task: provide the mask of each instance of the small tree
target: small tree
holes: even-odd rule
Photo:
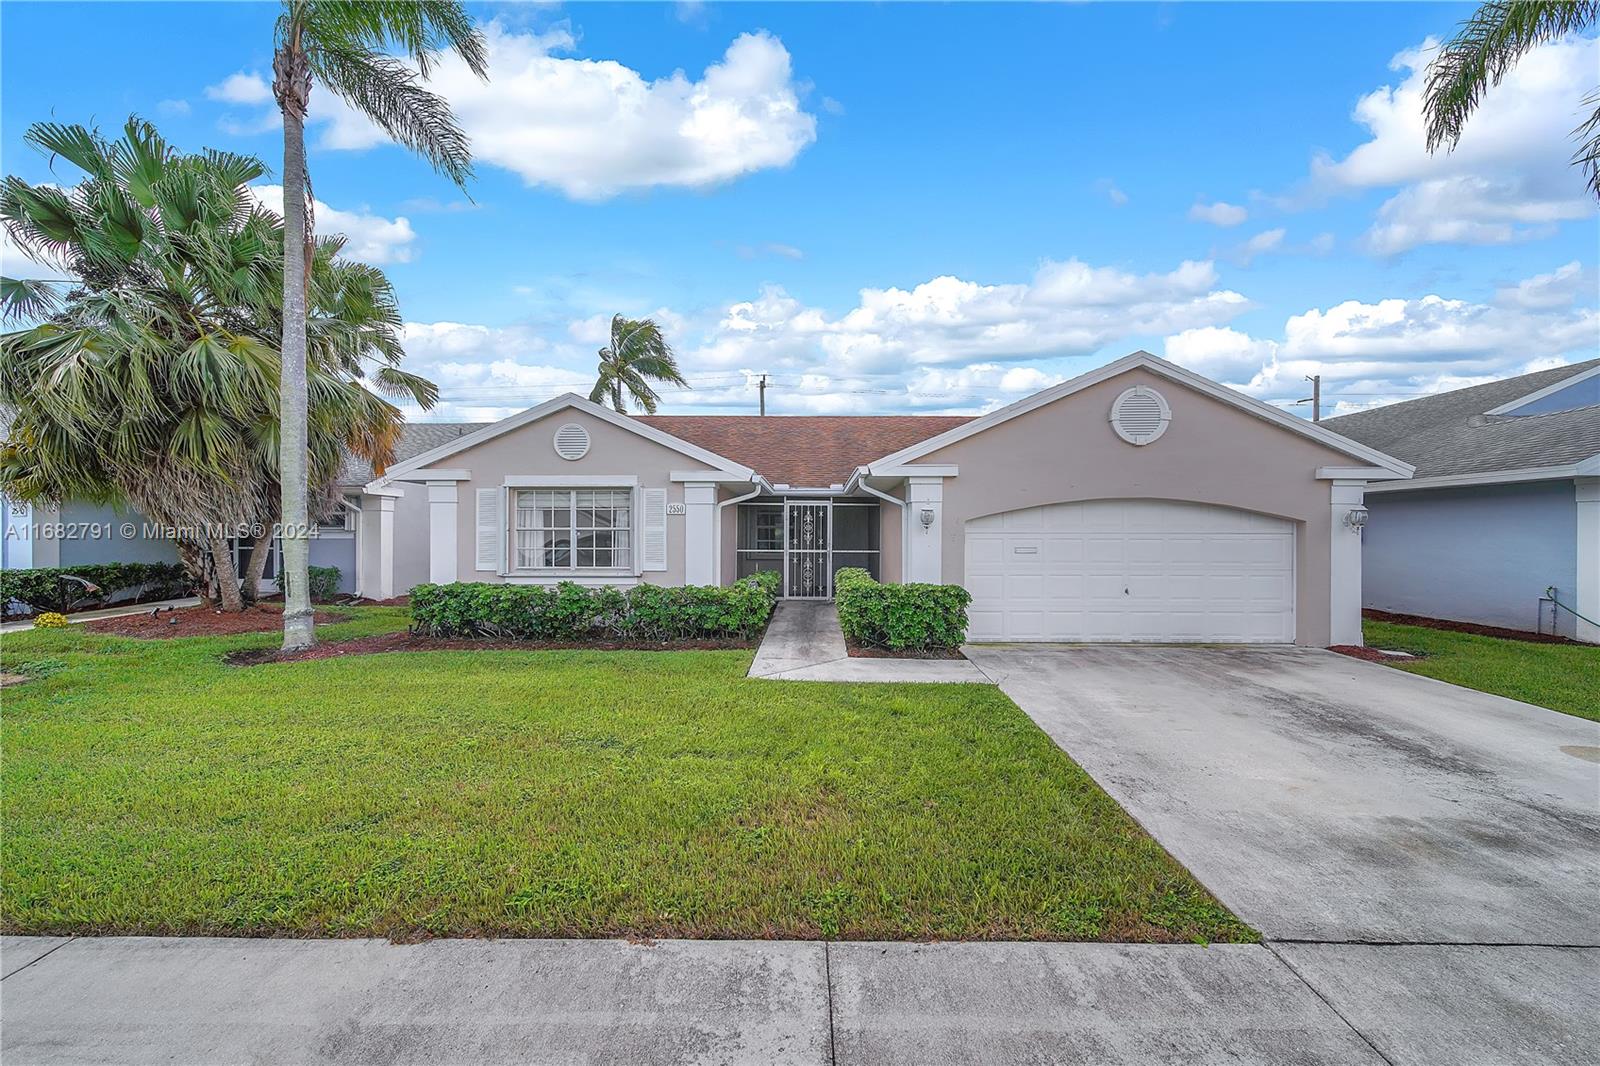
[[[684,388],[689,388],[676,363],[674,352],[653,320],[629,320],[618,314],[611,320],[610,345],[599,350],[598,378],[588,398],[595,403],[610,403],[618,413],[627,413],[626,400],[630,399],[650,415],[656,413],[660,398],[649,382],[664,382]]]

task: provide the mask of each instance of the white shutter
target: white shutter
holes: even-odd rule
[[[643,500],[642,513],[642,530],[641,569],[647,571],[663,571],[667,569],[667,549],[666,516],[667,490],[660,488],[645,488],[640,492]]]
[[[499,497],[503,495],[500,489],[489,488],[476,490],[476,557],[475,570],[481,572],[499,572],[502,552],[502,514]]]

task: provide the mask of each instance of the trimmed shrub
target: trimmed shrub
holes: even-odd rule
[[[711,639],[750,639],[761,631],[770,617],[779,591],[778,574],[758,574],[729,586],[694,586],[672,587],[642,584],[624,590],[613,586],[587,587],[569,581],[550,586],[479,583],[425,584],[412,588],[410,602],[415,630],[434,636],[556,641],[615,640],[665,642]]]
[[[959,585],[917,584],[880,584],[863,568],[844,568],[835,573],[835,604],[844,636],[857,645],[902,650],[954,649],[963,642],[967,624],[965,610],[972,597]]]
[[[330,600],[337,596],[341,573],[339,567],[325,566],[308,566],[310,597],[313,601]]]
[[[0,606],[19,601],[35,611],[65,611],[80,603],[118,600],[133,601],[148,598],[165,598],[184,594],[192,590],[192,582],[184,567],[175,563],[106,563],[66,567],[21,569],[0,571]],[[78,585],[58,581],[63,576],[79,577],[96,585],[101,589],[98,594],[89,595]]]

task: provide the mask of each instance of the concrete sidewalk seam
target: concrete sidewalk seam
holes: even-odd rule
[[[1272,937],[1262,942],[1272,944],[1376,947],[1446,947],[1479,948],[1545,948],[1556,950],[1600,951],[1600,943],[1557,943],[1537,941],[1431,941],[1407,940],[1320,939],[1281,937]]]
[[[1327,996],[1307,979],[1291,962],[1274,949],[1272,943],[1264,940],[1261,945],[1331,1011],[1385,1063],[1389,1066],[1396,1066],[1395,1062],[1379,1048],[1373,1040],[1338,1009]]]
[[[833,984],[831,969],[831,943],[823,940],[823,950],[826,1002],[826,1007],[828,1022],[828,1066],[837,1066],[837,1057]]]
[[[77,935],[69,935],[61,943],[56,945],[17,969],[0,977],[0,982],[13,977],[38,963],[78,939]]]

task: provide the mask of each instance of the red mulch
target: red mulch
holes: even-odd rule
[[[1513,640],[1537,643],[1572,644],[1581,643],[1559,635],[1533,632],[1404,614],[1399,614],[1373,609],[1364,609],[1363,617],[1378,621]]]
[[[654,651],[707,650],[741,650],[753,647],[752,642],[729,640],[704,640],[673,642],[611,641],[567,642],[543,641],[485,640],[465,638],[439,638],[405,632],[398,632],[335,642],[323,642],[301,651],[285,653],[278,649],[247,649],[231,653],[224,658],[230,665],[249,666],[270,663],[320,660],[346,656],[398,652],[467,650],[472,651],[625,650]]]
[[[966,659],[964,655],[959,649],[891,649],[858,645],[847,641],[847,652],[850,657],[901,659],[954,660]]]
[[[244,611],[235,613],[220,613],[205,605],[160,611],[155,617],[149,613],[94,620],[81,623],[85,629],[95,632],[129,637],[157,639],[197,636],[214,636],[273,631],[282,627],[282,606],[273,604],[259,604]],[[346,620],[348,615],[333,611],[318,610],[313,617],[318,624],[327,624]]]

